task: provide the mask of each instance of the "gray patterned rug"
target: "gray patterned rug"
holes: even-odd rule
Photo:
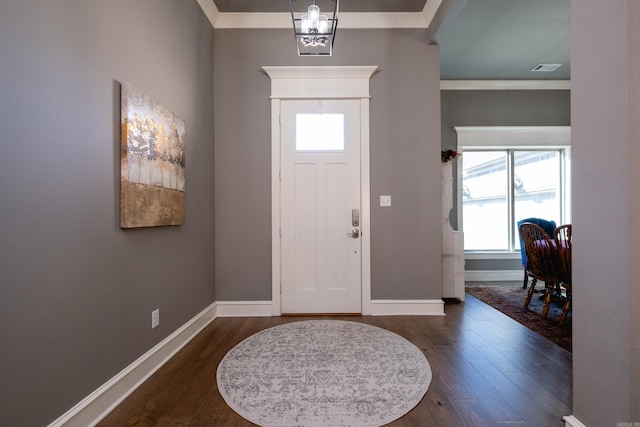
[[[264,330],[246,339],[227,353],[217,368],[217,384],[222,397],[233,410],[246,419],[261,426],[319,426],[381,426],[403,416],[421,401],[431,382],[432,374],[428,361],[418,348],[402,337],[384,329],[357,322],[329,320],[311,320],[285,324]]]

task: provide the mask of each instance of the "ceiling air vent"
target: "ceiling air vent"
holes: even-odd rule
[[[537,72],[551,72],[555,70],[561,66],[563,64],[538,64],[530,71]]]

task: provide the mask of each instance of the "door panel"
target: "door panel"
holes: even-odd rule
[[[352,209],[360,209],[360,117],[359,102],[355,100],[306,100],[302,101],[283,101],[281,105],[281,229],[282,313],[359,313],[361,309],[361,256],[360,239],[351,237],[352,230],[360,226],[352,226]],[[304,132],[303,126],[312,126],[312,132]],[[300,141],[308,137],[313,141]]]

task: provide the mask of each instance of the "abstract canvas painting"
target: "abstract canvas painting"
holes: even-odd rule
[[[185,123],[173,113],[128,83],[121,83],[121,155],[120,224],[121,228],[128,228],[179,225],[184,223],[185,209]]]

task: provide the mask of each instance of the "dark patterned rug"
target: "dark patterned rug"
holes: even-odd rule
[[[570,311],[566,321],[562,327],[557,326],[562,309],[560,302],[552,301],[546,320],[541,317],[541,313],[544,301],[539,298],[540,293],[535,293],[527,309],[522,307],[528,290],[522,288],[522,283],[513,282],[496,284],[477,282],[466,282],[466,292],[517,321],[542,336],[570,351],[572,350],[572,316]],[[542,285],[536,287],[542,289]]]

